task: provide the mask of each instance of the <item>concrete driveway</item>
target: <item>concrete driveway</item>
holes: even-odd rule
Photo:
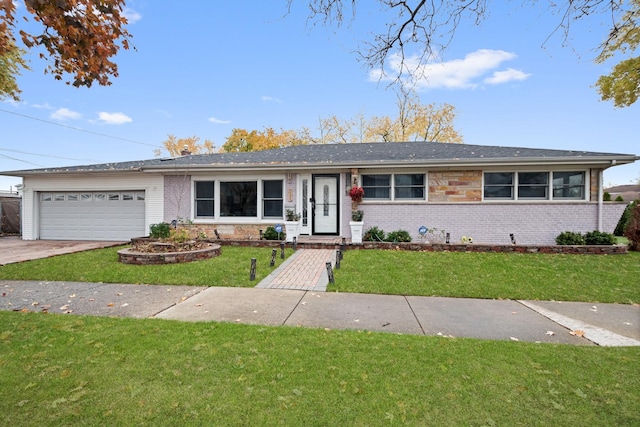
[[[9,236],[7,237],[0,237],[0,265],[20,262],[83,251],[116,246],[128,243],[129,242],[101,241],[69,241],[47,240],[22,240],[16,236]]]

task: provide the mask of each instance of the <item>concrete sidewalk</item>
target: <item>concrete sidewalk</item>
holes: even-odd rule
[[[263,325],[339,329],[407,334],[586,345],[619,346],[640,346],[640,305],[600,304],[565,302],[524,301],[339,293],[325,292],[327,284],[326,262],[335,263],[335,250],[304,249],[296,252],[254,288],[239,288],[172,286],[34,281],[0,281],[0,310],[29,311],[68,314],[167,319],[186,321],[213,321]],[[44,254],[50,249],[57,253],[84,247],[63,242],[51,243],[51,247],[41,244],[25,246],[33,256]]]
[[[324,328],[450,337],[459,337],[583,345],[622,346],[640,346],[640,306],[629,305],[562,302],[523,301],[357,294],[275,289],[169,286],[33,281],[0,281],[0,310],[27,311],[66,314],[168,319],[184,321],[213,321],[260,325]]]

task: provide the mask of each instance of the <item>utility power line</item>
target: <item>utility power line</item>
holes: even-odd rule
[[[32,156],[36,156],[41,157],[59,159],[77,161],[96,161],[97,163],[97,160],[91,159],[81,159],[65,157],[46,154],[40,154],[28,152],[17,150],[2,148],[0,148],[0,151],[10,152],[15,153],[24,154]],[[5,157],[9,157],[7,156],[2,156]]]
[[[0,108],[0,112],[2,112],[37,121],[65,128],[99,136],[123,141],[140,145],[150,146],[156,148],[162,148],[162,146],[155,144],[151,144],[133,140],[131,139],[114,136],[92,131],[72,126],[54,122],[36,117],[18,113]]]

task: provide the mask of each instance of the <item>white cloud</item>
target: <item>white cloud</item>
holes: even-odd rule
[[[67,108],[59,108],[50,115],[51,119],[63,121],[71,119],[72,120],[78,119],[82,117],[80,113],[70,110]]]
[[[31,106],[34,108],[40,109],[44,109],[53,110],[54,108],[46,102],[43,104],[32,104]]]
[[[506,83],[512,81],[521,81],[526,79],[532,75],[521,71],[510,68],[504,71],[498,71],[494,72],[492,76],[485,79],[484,82],[488,84],[499,84]]]
[[[224,120],[213,117],[210,117],[208,120],[209,122],[219,124],[228,124],[232,122],[229,120]]]
[[[118,125],[132,122],[133,120],[129,117],[123,113],[119,112],[113,113],[103,112],[99,112],[99,120],[106,124]]]
[[[123,13],[124,17],[128,20],[128,24],[133,24],[140,20],[142,17],[142,15],[136,11],[130,8],[124,8]]]
[[[421,65],[417,56],[405,58],[404,63],[404,70],[412,70],[414,82],[417,89],[433,89],[437,88],[454,89],[474,89],[482,82],[489,84],[499,84],[515,80],[524,80],[531,75],[511,68],[506,71],[494,71],[491,77],[483,78],[486,74],[501,66],[503,62],[516,58],[516,54],[502,50],[480,49],[466,55],[463,59],[456,59],[448,61],[433,60]],[[373,81],[384,80],[388,81],[396,78],[401,69],[402,64],[399,55],[394,55],[389,62],[389,70],[383,73],[381,69],[371,70],[369,78]]]
[[[262,101],[267,102],[273,102],[282,103],[283,101],[277,98],[276,98],[269,96],[262,96],[261,99]]]

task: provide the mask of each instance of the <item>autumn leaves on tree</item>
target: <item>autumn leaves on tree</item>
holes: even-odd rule
[[[218,152],[242,152],[257,151],[298,145],[343,143],[424,141],[450,143],[463,143],[463,138],[454,127],[455,107],[450,105],[422,104],[414,93],[408,90],[397,90],[397,113],[396,117],[384,116],[377,116],[367,119],[361,115],[351,119],[341,119],[335,116],[320,119],[316,128],[303,127],[299,130],[277,130],[268,127],[261,131],[235,128]],[[199,137],[180,138],[170,135],[163,143],[164,148],[171,156],[178,156],[184,148],[192,154],[211,153],[216,151],[213,143],[208,140],[198,145]],[[161,150],[154,150],[157,157],[162,154]]]
[[[42,24],[42,33],[34,34],[19,29],[20,40],[27,49],[42,47],[46,53],[40,53],[39,57],[49,62],[44,72],[53,74],[55,79],[62,80],[70,76],[67,83],[77,87],[84,86],[89,87],[95,82],[101,85],[111,85],[110,77],[118,77],[118,65],[111,60],[121,48],[128,49],[130,35],[124,27],[127,21],[123,14],[124,0],[70,0],[58,1],[24,0],[27,12],[35,22]],[[0,98],[5,97],[19,99],[20,90],[15,78],[24,69],[29,69],[23,57],[26,51],[17,46],[16,5],[13,0],[0,0]]]

